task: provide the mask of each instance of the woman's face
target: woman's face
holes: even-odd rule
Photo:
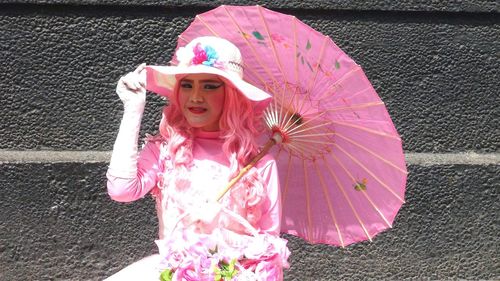
[[[180,79],[179,94],[179,103],[183,114],[190,126],[201,129],[205,131],[219,131],[219,122],[223,109],[225,98],[225,86],[221,79],[219,79],[217,75],[211,74],[190,74]]]

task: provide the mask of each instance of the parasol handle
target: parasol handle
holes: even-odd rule
[[[280,133],[275,133],[268,141],[262,149],[245,167],[241,169],[237,176],[232,179],[231,180],[226,186],[224,190],[218,195],[217,200],[217,201],[221,202],[220,201],[225,194],[232,188],[237,181],[241,178],[261,159],[268,153],[272,146],[278,143],[281,143],[282,139],[282,137]]]

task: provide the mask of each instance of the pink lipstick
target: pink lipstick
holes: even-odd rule
[[[188,110],[192,113],[197,114],[201,114],[207,111],[207,109],[202,107],[189,107]]]

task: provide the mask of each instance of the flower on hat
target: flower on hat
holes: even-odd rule
[[[179,62],[180,65],[184,65],[184,66],[189,64],[193,56],[193,52],[187,48],[185,47],[180,47],[176,52],[175,54],[176,58]]]
[[[207,45],[203,47],[201,43],[197,43],[192,50],[190,50],[184,47],[179,48],[176,53],[177,58],[181,64],[194,65],[200,65],[200,64],[212,67],[223,69],[223,62],[219,61],[219,56],[216,50],[211,46]]]
[[[191,63],[195,65],[207,63],[208,65],[208,56],[206,51],[202,48],[200,43],[198,43],[194,46],[193,50],[194,56],[191,62]],[[212,52],[212,60],[217,59],[213,57],[215,55],[216,57],[216,53],[214,52]]]
[[[194,56],[191,62],[192,65],[196,65],[201,64],[208,66],[220,68],[222,67],[222,62],[218,61],[219,56],[214,48],[208,45],[204,47],[201,46],[201,43],[197,43],[194,47],[193,50]]]

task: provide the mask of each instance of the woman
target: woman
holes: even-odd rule
[[[267,155],[223,197],[220,203],[216,201],[217,194],[223,190],[226,185],[259,151],[255,139],[261,132],[260,116],[272,97],[263,91],[244,81],[241,54],[236,46],[224,39],[213,37],[199,37],[176,51],[177,66],[149,67],[142,65],[119,80],[117,92],[124,105],[124,112],[118,135],[114,147],[108,173],[108,194],[116,201],[127,202],[139,199],[151,192],[155,198],[159,224],[159,238],[156,242],[160,253],[137,262],[112,276],[109,280],[158,280],[160,272],[174,279],[212,280],[224,277],[253,280],[282,280],[282,267],[287,266],[288,251],[285,240],[279,238],[281,211],[279,187],[275,161]],[[145,100],[146,89],[168,97],[171,104],[164,108],[158,135],[147,139],[141,151],[137,156],[137,141]]]

